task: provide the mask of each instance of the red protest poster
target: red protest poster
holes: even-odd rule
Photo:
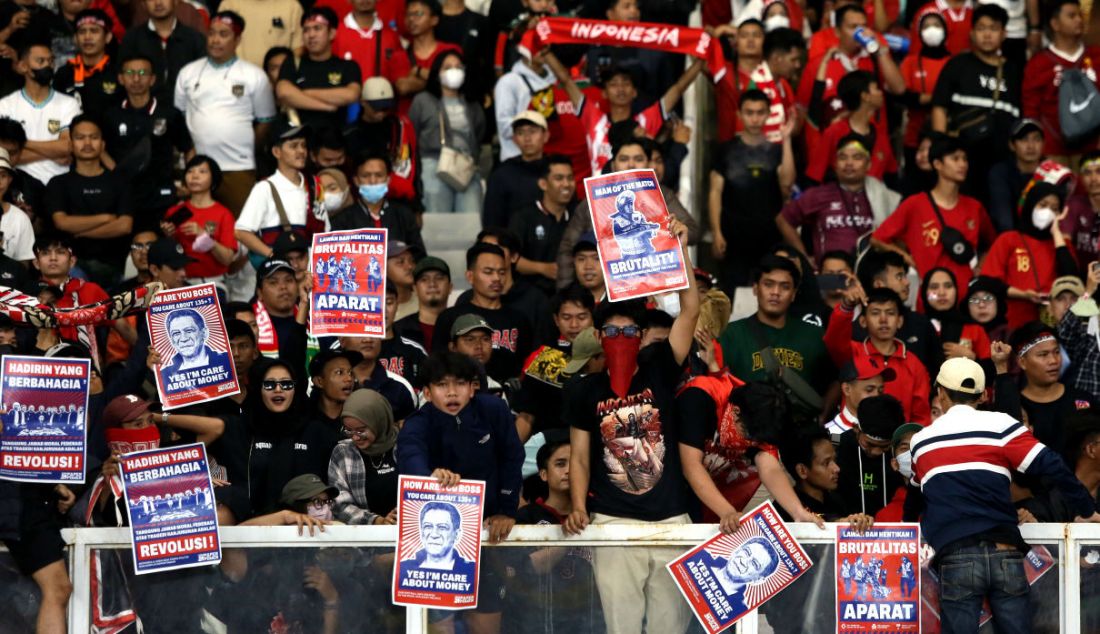
[[[152,347],[158,351],[161,361],[155,374],[159,397],[165,410],[213,400],[239,393],[239,386],[222,315],[214,283],[163,291],[157,294],[147,313],[147,323]]]
[[[456,610],[476,607],[478,586],[485,485],[483,481],[463,480],[453,487],[443,489],[435,478],[401,475],[399,479],[397,524],[399,529],[392,589],[393,604]]]
[[[384,313],[385,301],[387,229],[364,229],[315,234],[313,240],[310,265],[313,284],[310,301],[310,333],[315,336],[364,336],[382,338],[385,334]]]
[[[689,282],[679,240],[669,232],[669,214],[655,172],[650,169],[639,169],[589,177],[584,180],[598,250],[610,301],[621,301],[686,288]]]
[[[864,633],[883,632],[920,634],[921,630],[920,616],[919,561],[920,540],[918,524],[877,524],[863,533],[857,533],[845,525],[838,525],[836,539],[837,633]]]
[[[790,534],[771,502],[766,502],[743,515],[737,532],[729,535],[720,534],[687,552],[666,566],[706,633],[715,634],[730,627],[745,615],[759,607],[792,583],[814,564],[807,553]]]

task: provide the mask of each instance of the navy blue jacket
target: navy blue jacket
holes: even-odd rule
[[[429,403],[407,418],[398,436],[396,454],[399,472],[406,475],[429,476],[438,467],[460,474],[463,479],[486,481],[486,495],[484,513],[486,517],[499,514],[515,518],[522,481],[521,470],[525,455],[514,424],[514,417],[506,403],[498,397],[478,393],[456,417],[443,412]]]

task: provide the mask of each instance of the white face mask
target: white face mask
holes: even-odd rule
[[[764,22],[765,33],[771,32],[777,29],[784,28],[790,28],[790,21],[787,16],[780,14],[769,16]]]
[[[1034,227],[1040,231],[1048,229],[1053,223],[1057,215],[1054,210],[1046,207],[1035,207],[1032,213],[1032,223]]]
[[[307,514],[312,518],[321,521],[330,521],[333,519],[332,508],[331,506],[326,505],[319,509],[316,508],[311,505],[307,507]]]
[[[348,190],[342,190],[338,193],[327,193],[323,199],[324,208],[329,212],[339,211],[343,207],[348,195]]]
[[[902,475],[906,482],[910,481],[913,475],[912,466],[912,455],[910,451],[907,451],[895,456],[899,467],[899,473]]]
[[[453,90],[457,90],[462,87],[465,77],[465,71],[461,68],[449,68],[440,72],[440,82],[443,87]]]
[[[945,41],[945,30],[939,26],[928,26],[921,30],[920,34],[922,42],[929,47],[938,47]]]

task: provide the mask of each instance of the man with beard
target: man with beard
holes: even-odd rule
[[[673,325],[668,340],[650,345],[641,352],[643,309],[638,302],[603,303],[599,308],[595,320],[607,361],[607,371],[587,375],[572,385],[567,396],[563,418],[571,422],[570,484],[572,511],[562,525],[567,534],[580,534],[588,524],[653,522],[676,524],[689,522],[686,496],[677,453],[675,388],[682,376],[692,344],[701,304],[693,275],[687,288],[679,292],[681,310]],[[593,553],[596,583],[604,610],[608,632],[640,632],[644,621],[651,632],[682,633],[689,620],[686,607],[664,566],[680,553],[675,549],[600,548]],[[682,243],[685,265],[691,268],[686,225],[672,218],[669,230]]]

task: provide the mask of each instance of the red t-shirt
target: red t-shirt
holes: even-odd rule
[[[900,72],[905,82],[907,91],[919,94],[933,94],[935,86],[941,71],[950,58],[935,59],[920,56],[911,52],[901,63]],[[908,119],[903,142],[904,146],[914,148],[919,145],[919,136],[921,129],[929,115],[931,104],[923,106],[908,108]]]
[[[981,274],[998,279],[1010,286],[1023,290],[1049,291],[1056,277],[1055,248],[1052,240],[1043,240],[1015,231],[1009,231],[998,236],[982,265]],[[1039,318],[1039,306],[1027,300],[1009,299],[1007,303],[1006,317],[1008,328],[1013,330],[1026,323]]]
[[[382,0],[376,3],[376,19],[379,19],[384,26],[399,33],[403,36],[407,36],[405,25],[405,0]],[[318,0],[312,6],[317,7],[328,7],[336,13],[339,20],[343,20],[352,10],[351,2],[347,0]]]
[[[853,132],[848,119],[844,118],[835,121],[826,129],[817,151],[809,156],[805,174],[810,178],[822,183],[829,168],[835,168],[837,148],[841,139]],[[890,144],[889,133],[885,121],[875,121],[874,126],[875,140],[868,174],[881,180],[884,174],[897,172],[898,166]]]
[[[606,163],[611,157],[612,150],[608,136],[612,123],[609,115],[605,113],[599,102],[586,97],[580,106],[580,120],[585,132],[585,138],[592,174],[599,174]],[[653,138],[660,131],[665,119],[665,115],[660,99],[632,117],[645,131],[646,137]]]
[[[238,249],[233,214],[223,205],[215,201],[210,207],[198,208],[188,201],[179,204],[168,211],[165,216],[171,216],[176,210],[184,207],[191,211],[193,217],[187,222],[195,222],[217,242],[234,251]],[[220,264],[213,256],[211,251],[200,253],[193,249],[195,237],[177,229],[174,238],[183,248],[186,255],[198,260],[187,265],[185,269],[187,276],[193,278],[218,277],[227,274],[228,266]]]
[[[396,32],[388,28],[373,28],[367,31],[360,30],[353,15],[349,13],[340,24],[333,42],[333,55],[348,60],[354,61],[359,65],[363,79],[381,75],[387,78],[393,84],[400,78],[407,76],[411,70],[411,65]],[[376,51],[381,51],[381,62],[376,57]],[[380,43],[374,39],[380,37]],[[381,24],[376,21],[375,25]]]
[[[943,267],[952,271],[955,275],[958,288],[966,288],[974,274],[969,265],[956,263],[945,253],[940,239],[942,228],[930,203],[928,194],[920,193],[907,197],[872,235],[875,239],[888,243],[900,240],[905,244],[915,263],[919,274],[922,278],[932,268]],[[939,207],[947,225],[957,229],[975,249],[993,243],[995,231],[986,211],[980,201],[961,194],[954,208]]]
[[[1100,87],[1096,66],[1100,65],[1100,48],[1083,46],[1080,50],[1068,57],[1050,46],[1037,53],[1028,61],[1024,73],[1021,100],[1021,116],[1038,120],[1043,127],[1044,137],[1044,155],[1061,155],[1078,154],[1093,149],[1096,145],[1096,140],[1071,148],[1066,147],[1061,130],[1059,114],[1059,90],[1064,70],[1073,68],[1081,70]]]
[[[560,154],[569,158],[573,166],[578,193],[583,191],[583,179],[591,174],[591,165],[588,158],[584,127],[568,94],[557,85],[552,86],[552,104],[532,103],[529,109],[544,113],[549,110],[552,114],[547,118],[549,138],[544,148],[544,155]],[[549,99],[551,94],[544,91],[537,94],[533,99]],[[594,89],[595,97],[590,93],[586,93],[586,99],[599,99],[600,90]]]

